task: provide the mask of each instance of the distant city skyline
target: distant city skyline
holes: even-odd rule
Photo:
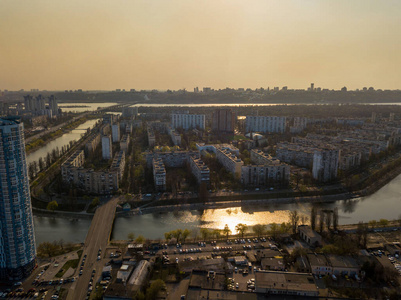
[[[295,1],[237,0],[228,1],[146,0],[124,1],[53,1],[40,0],[32,2],[3,1],[0,13],[0,90],[38,89],[43,90],[90,90],[141,89],[176,90],[184,88],[193,91],[193,87],[234,88],[282,87],[286,86],[296,89],[305,89],[313,81],[317,87],[339,90],[344,86],[351,90],[372,86],[376,89],[397,89],[401,87],[401,36],[398,31],[401,26],[400,10],[401,2],[364,0]]]

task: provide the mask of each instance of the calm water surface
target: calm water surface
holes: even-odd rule
[[[58,106],[63,109],[61,110],[64,112],[69,112],[78,113],[88,111],[95,111],[99,107],[103,108],[115,105],[118,103],[112,102],[91,103],[81,102],[77,102],[79,103],[59,103]],[[77,107],[67,107],[69,106],[79,106]]]
[[[81,136],[85,133],[88,128],[93,128],[99,119],[92,119],[94,120],[89,120],[84,123],[80,125],[75,129],[51,141],[41,148],[27,155],[27,162],[28,164],[34,161],[38,161],[40,157],[45,158],[47,154],[58,147],[61,151],[62,146],[69,145],[70,141],[75,141],[81,138]]]
[[[247,208],[235,207],[224,209],[215,209],[187,211],[181,211],[147,214],[124,218],[116,218],[112,238],[118,240],[127,238],[128,233],[134,232],[136,236],[140,234],[151,239],[163,238],[165,232],[179,228],[197,231],[201,228],[215,228],[222,229],[227,223],[231,230],[235,233],[235,224],[244,223],[250,226],[257,224],[266,224],[288,222],[289,211],[298,210],[302,215],[309,216],[311,204],[305,204],[280,204]],[[371,196],[322,204],[322,208],[331,209],[339,207],[339,224],[352,224],[361,221],[378,220],[382,218],[391,219],[397,219],[401,213],[401,174],[391,182]],[[66,241],[83,242],[90,225],[90,220],[71,220],[60,218],[36,217],[34,219],[37,242],[58,240],[62,238]]]

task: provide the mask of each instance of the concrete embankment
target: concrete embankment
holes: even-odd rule
[[[81,218],[82,219],[91,219],[93,218],[93,214],[83,213],[78,212],[58,211],[49,211],[49,210],[34,208],[33,206],[32,210],[34,215],[36,216],[49,217],[66,218],[70,219],[72,218],[77,219]]]

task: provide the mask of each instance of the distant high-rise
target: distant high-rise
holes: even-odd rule
[[[0,226],[0,279],[19,280],[29,275],[34,268],[36,263],[36,254],[34,229],[28,175],[25,149],[24,134],[24,128],[19,118],[15,117],[0,118]]]
[[[224,133],[232,133],[234,132],[235,122],[235,113],[230,109],[217,109],[213,112],[212,119],[212,130],[217,132]]]
[[[48,100],[49,102],[49,108],[51,109],[52,113],[53,116],[57,116],[58,114],[58,102],[55,96],[53,95],[51,95]]]

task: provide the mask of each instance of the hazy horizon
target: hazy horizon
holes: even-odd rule
[[[401,2],[392,0],[386,1],[356,0],[351,2],[342,0],[332,1],[270,1],[266,0],[232,1],[215,0],[191,1],[187,0],[79,1],[39,0],[30,2],[22,1],[0,0],[0,89],[17,90],[21,89],[62,90],[78,89],[89,90],[142,89],[175,90],[185,88],[190,92],[194,87],[231,88],[287,87],[294,89],[306,89],[313,81],[316,87],[339,89],[344,86],[351,90],[372,86],[377,89],[399,89],[401,85],[401,35],[398,31],[401,26],[400,10]]]

